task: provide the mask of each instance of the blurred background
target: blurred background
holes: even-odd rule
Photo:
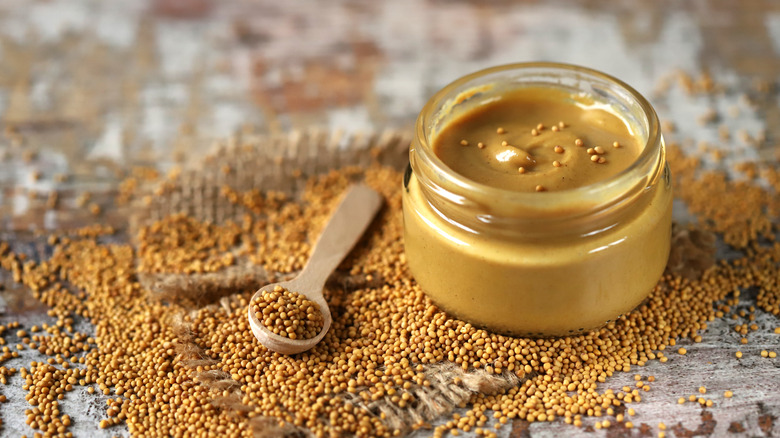
[[[780,2],[766,0],[724,1],[435,1],[371,1],[337,0],[280,2],[272,1],[160,0],[133,1],[71,0],[3,0],[0,4],[0,154],[0,213],[9,228],[43,228],[65,220],[44,206],[53,191],[62,210],[85,189],[96,193],[111,191],[133,166],[170,167],[202,156],[217,140],[242,131],[277,134],[315,127],[352,133],[386,129],[409,130],[419,110],[433,92],[461,75],[496,64],[538,60],[570,62],[602,70],[628,82],[651,99],[663,119],[673,119],[682,134],[714,105],[734,107],[745,103],[761,115],[740,120],[741,127],[756,138],[776,138],[780,117],[773,85],[780,70]],[[691,86],[703,77],[727,85],[726,101],[704,95],[691,97]],[[37,213],[21,221],[11,219],[33,207]],[[718,140],[717,133],[698,130],[698,138]]]
[[[498,64],[541,60],[574,63],[604,71],[625,81],[647,96],[663,119],[665,137],[701,154],[708,165],[758,160],[778,162],[780,111],[776,83],[780,74],[780,2],[776,0],[649,1],[639,0],[524,1],[414,0],[371,1],[341,0],[252,1],[246,0],[0,0],[0,239],[21,244],[40,231],[103,223],[123,225],[127,211],[116,208],[115,197],[130,189],[127,178],[197,163],[219,143],[236,134],[296,135],[308,131],[362,135],[391,131],[409,137],[417,113],[436,90],[462,75]],[[23,289],[0,292],[0,316],[18,318],[23,309],[31,322],[45,312]],[[77,435],[97,433],[97,419],[105,408],[84,393],[76,397],[83,409],[73,409]],[[15,401],[3,407],[4,420],[23,431],[24,395],[8,396]],[[778,433],[779,424],[758,427],[763,410],[751,405],[733,414],[746,417],[752,432]],[[727,422],[701,430],[698,410],[680,417],[693,434],[726,432]],[[770,418],[777,418],[777,396],[767,400]],[[539,429],[535,436],[556,436],[557,431]],[[693,367],[682,363],[671,375]],[[669,406],[659,399],[659,416]]]

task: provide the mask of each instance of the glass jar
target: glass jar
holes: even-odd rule
[[[647,100],[627,84],[600,72],[576,66],[551,63],[527,63],[494,67],[460,78],[435,94],[424,107],[416,121],[416,134],[409,153],[409,167],[404,177],[403,209],[405,250],[409,268],[422,290],[445,312],[481,327],[509,335],[550,336],[574,334],[599,327],[640,305],[663,274],[670,250],[672,199],[671,181],[657,115]],[[592,99],[625,121],[644,147],[632,165],[606,180],[568,190],[527,193],[487,186],[470,180],[452,171],[432,151],[432,139],[450,120],[504,92],[520,87],[550,87]]]

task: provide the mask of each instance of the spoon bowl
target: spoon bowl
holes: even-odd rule
[[[311,349],[325,337],[332,323],[332,318],[330,310],[323,296],[322,289],[304,289],[298,280],[299,276],[292,280],[267,285],[258,290],[253,296],[248,309],[249,324],[254,335],[261,343],[269,349],[287,355],[296,354]],[[323,318],[323,327],[317,335],[308,339],[292,339],[278,335],[266,328],[253,311],[251,303],[262,294],[273,291],[277,285],[289,291],[297,292],[318,305]]]
[[[339,205],[320,236],[305,267],[296,277],[291,280],[267,285],[259,289],[253,296],[248,307],[248,318],[251,329],[255,337],[270,350],[283,354],[296,354],[311,349],[325,337],[332,323],[331,313],[323,294],[324,286],[328,278],[350,251],[363,234],[382,204],[382,196],[364,184],[358,184],[351,187]],[[323,327],[317,335],[308,339],[291,339],[274,333],[263,325],[252,309],[252,302],[263,294],[272,291],[277,286],[302,295],[318,305],[323,317]]]

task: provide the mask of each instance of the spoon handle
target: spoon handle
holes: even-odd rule
[[[313,288],[322,287],[330,275],[339,265],[360,238],[372,220],[382,203],[381,195],[364,184],[357,184],[352,187],[341,202],[320,236],[312,252],[310,259],[298,278],[310,284]]]

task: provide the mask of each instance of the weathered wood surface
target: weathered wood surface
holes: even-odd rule
[[[705,140],[738,150],[737,158],[775,160],[776,147],[750,147],[739,138],[766,138],[769,146],[780,138],[780,110],[777,93],[762,86],[780,80],[780,3],[769,0],[690,2],[652,1],[500,2],[413,0],[370,2],[339,0],[287,2],[266,1],[166,0],[139,2],[88,0],[1,0],[0,5],[0,126],[0,214],[3,238],[34,252],[40,249],[31,233],[46,228],[82,225],[90,221],[121,222],[122,215],[109,209],[97,218],[75,206],[75,198],[86,189],[94,194],[93,201],[103,205],[132,165],[155,165],[163,169],[201,157],[215,140],[244,129],[273,133],[316,127],[354,132],[386,128],[409,129],[421,106],[434,91],[460,75],[495,64],[533,60],[551,60],[583,64],[618,76],[650,97],[662,118],[674,121],[678,129],[667,138]],[[770,332],[780,321],[760,313],[760,329],[742,346],[730,320],[712,322],[700,344],[688,345],[687,356],[672,355],[668,364],[653,362],[635,372],[658,379],[636,408],[635,429],[576,429],[561,422],[529,425],[520,421],[500,432],[506,436],[656,436],[659,421],[668,425],[667,436],[780,436],[780,362],[757,356],[762,349],[780,350],[780,336]],[[70,393],[63,409],[74,418],[76,436],[113,435],[118,432],[97,430],[104,400],[80,390]],[[674,85],[668,93],[656,94],[658,81],[679,68],[696,76],[706,71],[729,89],[721,96],[690,96]],[[0,389],[11,401],[2,405],[3,437],[33,433],[24,423],[25,400],[18,375]],[[15,319],[37,323],[48,318],[23,289],[0,290],[0,323]],[[712,107],[729,116],[731,128],[747,134],[718,142],[717,125],[696,123]],[[699,386],[707,386],[716,406],[704,409],[692,403],[677,405],[677,398],[694,394]],[[633,384],[633,373],[617,375],[603,387],[616,388]],[[20,360],[7,364],[18,367],[38,358],[26,350]],[[51,209],[45,204],[51,191],[59,194],[59,207]],[[732,400],[721,397],[726,389],[735,391]],[[743,361],[733,358],[737,348],[745,353]],[[69,175],[64,181],[55,181],[55,174]]]

